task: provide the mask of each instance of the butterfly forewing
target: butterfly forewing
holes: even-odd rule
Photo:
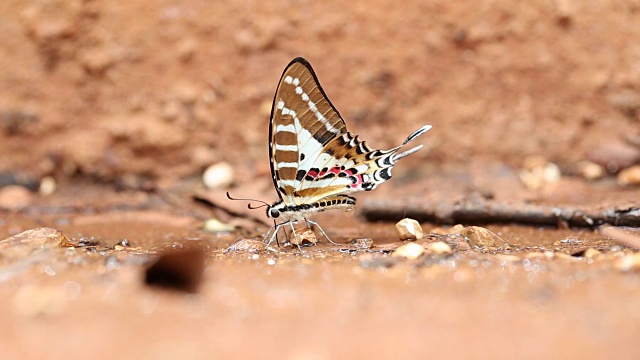
[[[295,192],[301,190],[301,181],[314,164],[320,158],[324,158],[328,161],[330,156],[324,153],[324,145],[328,143],[334,138],[346,132],[345,123],[337,111],[328,100],[308,62],[301,58],[295,58],[285,70],[280,80],[274,99],[272,110],[270,129],[270,153],[272,172],[274,179],[274,183],[282,200],[288,204],[298,204],[303,201]]]

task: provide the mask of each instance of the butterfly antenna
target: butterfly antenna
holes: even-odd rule
[[[254,201],[262,203],[264,205],[257,206],[253,206],[250,202],[247,206],[248,208],[253,210],[254,209],[263,208],[261,207],[269,206],[270,204],[264,201],[255,199],[245,198],[236,198],[232,197],[228,191],[226,193],[227,198],[231,200],[238,201],[236,200],[243,201]]]

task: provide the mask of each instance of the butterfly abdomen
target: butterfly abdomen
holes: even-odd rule
[[[321,200],[309,203],[304,203],[297,205],[286,205],[282,202],[278,202],[272,206],[274,209],[278,210],[280,218],[286,221],[294,221],[301,220],[316,213],[339,208],[347,208],[355,206],[356,202],[355,198],[345,195],[336,195],[334,196],[329,196]]]

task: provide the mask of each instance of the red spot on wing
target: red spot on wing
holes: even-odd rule
[[[364,182],[362,174],[356,174],[355,177],[357,179],[356,183],[350,185],[350,187],[354,189],[360,187],[360,185]]]

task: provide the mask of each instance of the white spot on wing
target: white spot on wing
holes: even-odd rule
[[[298,163],[292,162],[280,162],[276,164],[278,169],[287,168],[293,168],[297,169],[298,167]]]
[[[276,128],[276,132],[280,132],[281,131],[295,133],[296,131],[294,124],[290,124],[288,125],[277,125]]]
[[[281,145],[276,143],[275,148],[275,150],[282,151],[298,151],[298,147],[295,145]]]

